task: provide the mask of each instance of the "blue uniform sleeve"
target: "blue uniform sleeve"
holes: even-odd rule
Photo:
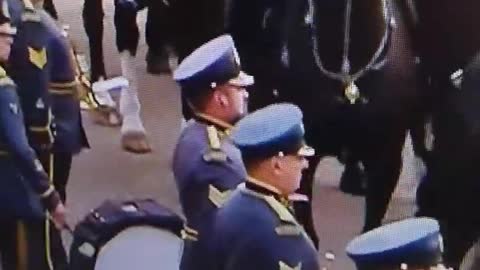
[[[40,195],[45,205],[48,209],[52,209],[58,202],[57,196],[53,186],[49,184],[48,176],[45,172],[33,149],[29,145],[23,120],[23,116],[16,92],[13,85],[11,86],[0,86],[0,133],[5,143],[6,149],[15,161],[24,178],[28,181],[33,190]]]
[[[50,88],[59,89],[65,89],[72,88],[76,86],[75,81],[75,70],[72,61],[69,44],[68,44],[66,39],[62,36],[56,36],[50,40],[48,48],[49,55],[50,69]]]
[[[226,190],[236,188],[237,185],[245,180],[246,174],[243,168],[243,164],[238,164],[231,162],[215,163],[217,162],[206,162],[202,160],[198,164],[192,172],[192,176],[194,184],[213,184],[218,188],[222,190]]]
[[[55,131],[54,150],[69,152],[73,154],[77,154],[84,148],[88,148],[89,144],[86,136],[81,117],[80,98],[86,95],[77,80],[77,70],[74,63],[74,57],[72,47],[67,37],[63,35],[60,29],[54,20],[44,12],[39,12],[48,28],[51,37],[48,42],[47,46],[48,70],[49,79],[48,83],[52,112],[54,116]]]

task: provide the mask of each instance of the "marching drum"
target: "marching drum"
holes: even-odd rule
[[[149,199],[118,202],[107,200],[83,219],[76,227],[73,234],[74,239],[70,251],[70,270],[148,270],[152,269],[173,270],[178,270],[183,249],[183,242],[180,236],[184,221],[170,210]]]

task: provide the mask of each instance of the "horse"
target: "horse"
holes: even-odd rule
[[[430,119],[434,141],[427,159],[427,174],[417,190],[418,216],[430,216],[439,220],[445,246],[444,259],[446,264],[457,269],[463,256],[471,245],[480,237],[480,216],[476,208],[479,204],[478,195],[480,188],[478,181],[480,174],[477,167],[480,160],[480,97],[478,89],[480,85],[480,33],[475,29],[480,23],[480,2],[473,0],[461,0],[454,3],[444,0],[413,0],[403,2],[402,10],[409,23],[409,28],[416,52],[419,56],[423,75],[429,88],[424,97],[427,106],[425,119]]]
[[[411,45],[402,27],[394,27],[392,2],[381,0],[301,0],[263,1],[255,0],[232,0],[227,31],[233,36],[239,52],[242,67],[256,78],[256,84],[250,89],[250,108],[254,110],[275,102],[292,102],[303,110],[307,142],[316,149],[316,156],[310,160],[310,166],[303,176],[300,192],[312,199],[313,178],[317,165],[324,156],[333,156],[353,164],[360,162],[367,178],[366,203],[363,232],[380,226],[398,179],[402,165],[402,152],[407,132],[419,116],[417,112],[420,105],[420,93],[414,56],[410,49]],[[311,216],[312,209],[310,204],[295,205],[295,213],[316,245],[318,241]]]

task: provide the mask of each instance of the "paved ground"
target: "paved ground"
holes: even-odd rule
[[[137,64],[137,69],[141,77],[140,96],[143,107],[143,116],[154,150],[152,154],[140,156],[129,154],[122,151],[119,144],[120,136],[119,129],[101,127],[93,124],[85,114],[84,121],[92,147],[90,151],[82,154],[75,158],[68,190],[69,224],[74,225],[87,214],[90,209],[96,207],[106,198],[152,197],[179,213],[179,204],[170,167],[171,154],[180,128],[179,91],[170,77],[146,75],[144,58],[146,46],[142,36]],[[314,208],[316,225],[320,238],[321,252],[330,250],[338,255],[332,269],[345,270],[355,269],[344,253],[345,244],[361,230],[363,212],[363,199],[346,195],[337,190],[338,183],[342,168],[335,160],[329,159],[322,162],[317,172],[315,188]],[[409,174],[411,167],[411,152],[408,146],[403,157],[406,161],[399,186],[391,203],[386,219],[396,219],[412,215],[413,210],[413,191],[416,185],[414,174]],[[71,25],[71,34],[78,43],[86,49],[87,41],[81,22],[81,10],[83,1],[56,1],[62,21]],[[106,0],[104,4],[106,9],[105,24],[105,56],[108,74],[113,76],[120,74],[120,64],[113,41],[114,37],[112,0]],[[145,13],[139,16],[140,25],[144,25]],[[66,239],[67,245],[69,240],[67,235]]]

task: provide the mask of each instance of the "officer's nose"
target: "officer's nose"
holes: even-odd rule
[[[249,98],[249,94],[247,90],[244,88],[242,89],[244,98],[247,99]]]

